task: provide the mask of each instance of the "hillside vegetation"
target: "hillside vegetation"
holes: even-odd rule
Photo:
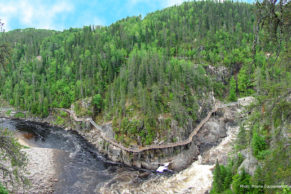
[[[142,146],[159,142],[174,142],[186,138],[197,123],[203,119],[214,104],[213,98],[228,101],[236,101],[237,98],[252,95],[257,101],[249,108],[247,116],[243,119],[237,143],[234,147],[236,152],[248,151],[259,161],[254,175],[249,175],[247,171],[238,169],[244,159],[242,155],[235,156],[226,167],[216,163],[212,193],[241,193],[262,192],[269,193],[284,192],[279,188],[272,189],[264,188],[257,189],[240,187],[240,185],[291,185],[290,147],[291,107],[290,23],[291,19],[290,2],[282,0],[278,2],[266,0],[255,5],[245,3],[225,1],[221,3],[210,1],[188,2],[140,17],[129,17],[105,27],[95,26],[87,26],[81,29],[69,29],[62,32],[32,29],[17,30],[1,34],[1,42],[11,47],[10,57],[0,64],[0,92],[2,97],[12,105],[21,109],[28,110],[34,114],[46,117],[53,108],[68,108],[75,102],[76,113],[81,112],[79,105],[83,98],[92,99],[93,111],[89,113],[100,123],[112,122],[115,140],[129,146]],[[288,187],[283,191],[288,193]]]
[[[267,57],[255,57],[253,61],[255,68],[251,71],[252,79],[249,80],[255,92],[256,100],[247,110],[248,115],[242,119],[237,141],[233,151],[238,154],[231,158],[226,166],[221,165],[217,162],[215,167],[213,187],[210,193],[287,193],[291,193],[291,164],[290,162],[291,156],[291,65],[290,61],[291,55],[290,29],[291,19],[291,3],[284,1],[264,1],[256,3],[256,21],[255,26],[256,30],[253,48],[256,55],[259,52],[265,52]],[[250,160],[255,161],[255,164],[246,164]],[[255,172],[249,169],[255,166]],[[242,153],[248,153],[245,158]],[[244,65],[240,71],[244,71]],[[245,166],[243,164],[246,160]]]
[[[207,1],[205,2],[189,2],[149,14],[145,18],[137,17],[126,18],[107,27],[97,27],[89,26],[82,29],[70,29],[63,32],[29,29],[12,31],[2,35],[2,40],[7,42],[12,46],[11,58],[9,62],[1,67],[1,84],[0,89],[2,97],[15,106],[45,117],[49,114],[49,110],[56,107],[68,108],[73,102],[86,97],[93,97],[94,110],[93,115],[106,121],[112,120],[117,140],[126,143],[151,144],[156,137],[160,136],[170,128],[172,120],[178,121],[178,126],[183,128],[193,125],[206,115],[212,105],[204,99],[211,99],[213,90],[217,97],[223,97],[227,87],[228,77],[225,83],[218,81],[206,72],[208,65],[227,67],[231,73],[237,74],[243,65],[252,67],[251,45],[253,38],[254,6],[244,3],[218,3]],[[248,82],[242,86],[241,82],[248,81],[244,76],[239,82],[239,93],[245,95],[249,93],[249,87]],[[184,138],[189,134],[189,130],[185,130],[179,139]],[[175,139],[168,139],[165,141],[175,141]]]

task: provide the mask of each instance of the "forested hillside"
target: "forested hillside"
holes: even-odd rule
[[[243,188],[239,186],[252,184],[263,185],[291,185],[290,152],[291,89],[290,40],[290,2],[282,0],[278,3],[266,0],[256,5],[227,1],[220,3],[210,1],[188,2],[140,17],[128,17],[109,26],[87,26],[81,29],[69,29],[62,32],[57,31],[30,29],[16,30],[1,34],[1,43],[9,46],[10,54],[7,60],[0,63],[0,96],[17,108],[29,111],[45,118],[53,108],[68,108],[75,102],[75,112],[82,114],[77,102],[85,98],[92,99],[93,112],[85,112],[101,123],[112,122],[116,140],[128,146],[142,146],[154,143],[154,141],[173,142],[187,137],[191,128],[201,121],[214,104],[213,97],[225,101],[234,101],[239,97],[253,95],[257,102],[248,108],[249,115],[242,121],[238,141],[235,147],[236,153],[248,149],[258,161],[258,168],[252,177],[243,170],[240,174],[238,168],[244,159],[240,154],[231,160],[228,166],[216,164],[212,193],[232,192],[236,193],[257,192],[273,193],[277,190]],[[183,135],[173,136],[173,127]]]
[[[213,187],[211,193],[290,193],[291,175],[291,113],[291,52],[290,47],[291,5],[290,1],[284,1],[267,1],[257,2],[255,11],[256,17],[253,50],[255,56],[252,62],[254,66],[250,72],[252,87],[255,92],[256,101],[246,110],[247,114],[240,123],[240,129],[236,143],[234,146],[234,152],[238,154],[231,158],[226,166],[221,165],[217,162],[215,167]],[[265,53],[265,57],[257,54],[258,53]],[[244,65],[239,72],[244,71]],[[256,170],[249,170],[252,168]]]
[[[208,65],[227,67],[231,72],[236,74],[244,64],[250,67],[251,63],[251,45],[253,38],[253,26],[254,18],[252,5],[244,3],[217,3],[209,1],[205,2],[189,2],[149,14],[145,18],[137,17],[126,18],[107,27],[99,27],[89,26],[82,29],[71,29],[60,32],[30,29],[13,31],[3,34],[1,40],[9,43],[13,49],[9,63],[1,67],[1,96],[13,105],[44,117],[48,115],[51,108],[62,107],[68,108],[73,102],[86,97],[93,97],[95,108],[93,115],[109,120],[113,120],[114,127],[122,141],[123,134],[129,138],[128,143],[140,136],[143,138],[137,144],[150,144],[158,133],[169,128],[171,119],[175,119],[181,127],[197,122],[207,114],[207,103],[198,100],[208,98],[213,90],[218,97],[222,97],[226,86],[207,75],[205,70]],[[243,95],[249,93],[248,83],[243,86],[239,83],[239,92]],[[202,105],[202,111],[196,112]],[[163,117],[163,122],[157,119]]]

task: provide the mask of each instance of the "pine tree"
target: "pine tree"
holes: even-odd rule
[[[236,82],[233,76],[232,75],[230,82],[229,97],[228,97],[230,101],[236,101],[237,97],[236,96]]]
[[[239,149],[241,149],[245,147],[246,145],[247,147],[247,136],[246,131],[244,126],[240,126],[239,132],[237,138],[237,144],[239,147]]]
[[[252,137],[251,146],[252,144],[252,149],[254,156],[258,157],[260,152],[266,149],[266,142],[264,137],[259,135],[255,130]]]
[[[254,176],[252,177],[252,181],[251,181],[253,185],[263,186],[264,184],[264,178],[263,180],[264,175],[261,167],[259,165],[256,169]],[[258,188],[254,189],[254,194],[257,194],[264,193],[264,188]]]
[[[221,171],[221,168],[217,159],[216,162],[214,173],[213,186],[213,191],[214,193],[218,193],[222,192],[224,187],[223,186],[223,179]]]

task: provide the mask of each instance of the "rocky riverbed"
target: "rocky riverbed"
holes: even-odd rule
[[[67,131],[56,129],[49,129],[48,126],[40,127],[40,131],[36,130],[36,136],[41,136],[49,142],[44,141],[41,145],[27,140],[21,136],[18,136],[20,143],[30,148],[23,149],[27,154],[29,160],[28,167],[29,175],[27,176],[30,180],[33,186],[27,191],[30,193],[39,193],[90,192],[101,193],[124,192],[140,192],[165,193],[169,192],[186,193],[204,193],[210,189],[212,180],[212,172],[214,164],[217,158],[222,163],[226,163],[228,155],[232,152],[232,146],[238,131],[238,125],[237,120],[242,110],[241,107],[237,106],[228,107],[221,110],[212,115],[211,119],[207,122],[195,137],[191,146],[177,154],[171,154],[164,160],[157,157],[153,154],[148,154],[149,158],[141,162],[130,160],[130,156],[114,147],[112,148],[102,140],[98,139],[98,133],[92,129],[88,129],[80,127],[78,131],[83,136],[75,135],[73,131]],[[175,168],[181,171],[171,176],[161,176],[146,172],[120,167],[108,165],[98,158],[103,158],[96,152],[92,150],[97,148],[101,154],[106,155],[114,161],[120,161],[131,166],[136,166],[155,169],[159,164],[170,159],[181,166]],[[72,121],[72,126],[77,125],[81,126],[82,124]],[[32,123],[30,126],[40,125]],[[20,189],[18,193],[23,193]]]
[[[62,128],[77,130],[85,139],[96,147],[100,153],[107,157],[114,162],[120,162],[132,167],[143,168],[154,170],[158,168],[162,163],[171,162],[170,169],[177,171],[184,169],[197,159],[198,155],[203,153],[206,150],[216,145],[225,137],[226,137],[227,127],[235,123],[240,110],[237,104],[231,107],[226,107],[217,111],[203,127],[199,131],[193,139],[192,143],[182,146],[166,149],[145,151],[137,154],[133,154],[125,151],[111,144],[102,138],[99,130],[92,126],[91,127],[89,122],[76,122],[73,118],[67,117],[61,126]],[[42,119],[32,117],[28,115],[25,119],[31,121],[46,122],[51,125],[55,125],[57,119],[54,113],[49,116],[49,117]],[[113,137],[113,130],[110,124],[107,124],[102,127],[101,133],[113,141],[115,141]],[[0,110],[0,115],[7,114],[7,110],[3,111]],[[10,111],[15,114],[17,111]],[[243,102],[246,100],[240,100]]]
[[[210,191],[213,179],[213,175],[212,172],[214,168],[216,160],[220,161],[221,163],[225,163],[227,160],[227,158],[232,151],[232,147],[236,138],[239,128],[237,125],[228,125],[226,128],[225,136],[219,144],[209,149],[202,154],[197,156],[198,159],[185,169],[169,177],[161,176],[157,176],[151,179],[141,183],[138,188],[136,186],[132,186],[130,182],[126,183],[115,183],[114,181],[110,182],[101,189],[102,192],[107,193],[115,192],[120,191],[132,192],[159,193],[189,193],[202,194],[206,193]]]
[[[227,136],[228,127],[229,128],[237,125],[237,120],[239,117],[240,108],[238,104],[236,104],[223,108],[216,111],[194,137],[191,143],[186,145],[166,148],[164,149],[150,150],[138,153],[129,153],[105,141],[100,135],[100,131],[94,127],[89,130],[79,130],[79,133],[84,137],[98,149],[100,153],[104,154],[114,162],[120,162],[134,167],[143,168],[154,170],[164,163],[170,162],[170,169],[177,171],[183,170],[190,165],[193,161],[197,160],[198,156],[202,154],[210,148],[217,145],[221,140]],[[113,130],[110,126],[103,127],[103,130]],[[101,133],[106,134],[106,131]]]
[[[58,164],[57,160],[63,152],[61,150],[45,148],[33,147],[33,144],[27,141],[22,137],[18,135],[17,139],[20,144],[24,146],[24,147],[21,151],[25,153],[27,157],[27,164],[25,173],[25,177],[29,180],[29,185],[25,185],[24,187],[18,187],[16,188],[12,186],[10,181],[7,176],[4,180],[0,175],[1,182],[6,185],[9,190],[15,193],[30,193],[34,194],[39,193],[53,193],[55,184],[58,180],[58,170],[57,172]]]
[[[28,163],[27,167],[28,173],[27,177],[30,181],[31,187],[30,186],[27,192],[30,193],[53,193],[54,191],[54,186],[57,181],[58,183],[58,165],[57,161],[60,156],[63,152],[59,150],[54,149],[40,148],[32,148],[34,147],[23,150],[26,152],[28,159]]]

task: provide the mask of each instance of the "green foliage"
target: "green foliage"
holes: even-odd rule
[[[116,139],[120,141],[125,141],[125,143],[129,144],[136,143],[144,145],[150,145],[153,141],[155,137],[155,133],[153,130],[153,125],[154,123],[149,119],[148,118],[142,121],[134,120],[136,119],[130,120],[126,117],[124,117],[121,122],[120,128],[118,128],[117,124],[116,119],[114,119],[115,121],[112,126],[116,126],[114,132],[119,135],[116,135]],[[137,139],[141,138],[140,142],[137,142]],[[126,142],[124,138],[124,137],[126,137]]]
[[[47,97],[45,97],[44,100],[43,104],[42,117],[47,117],[49,114],[49,103]]]
[[[240,150],[244,149],[247,145],[248,143],[248,139],[246,131],[244,126],[240,126],[239,132],[237,138],[237,148]]]
[[[240,94],[241,97],[246,96],[248,96],[252,94],[253,93],[252,86],[252,81],[249,73],[247,70],[248,66],[246,65],[242,67],[238,75],[238,90]]]
[[[16,140],[11,132],[0,128],[0,171],[4,178],[7,176],[10,178],[12,184],[18,185],[23,185],[25,186],[28,182],[27,178],[24,177],[25,169],[27,162],[26,154],[25,153],[21,151],[22,147]],[[4,190],[0,183],[0,191],[3,191],[5,194],[5,188]],[[2,161],[6,161],[3,165]]]
[[[95,108],[95,111],[98,113],[100,113],[103,108],[103,99],[100,94],[97,94],[93,96],[93,98],[92,102]]]
[[[11,46],[11,62],[1,68],[0,82],[4,84],[0,85],[0,92],[10,104],[44,117],[48,116],[50,109],[57,107],[68,108],[74,102],[85,97],[93,97],[97,115],[107,108],[114,113],[119,112],[124,115],[126,110],[125,101],[137,94],[137,83],[141,83],[138,106],[145,112],[157,115],[159,109],[163,112],[170,112],[166,102],[169,98],[173,108],[171,112],[177,114],[177,118],[181,124],[185,121],[184,116],[190,117],[194,120],[197,118],[195,104],[188,110],[183,107],[193,103],[190,92],[194,87],[196,91],[201,90],[200,85],[211,88],[200,66],[196,71],[192,64],[209,63],[225,65],[224,59],[228,58],[230,67],[243,64],[250,53],[249,49],[243,49],[251,40],[253,16],[253,6],[245,3],[233,3],[227,2],[218,4],[211,1],[201,2],[187,2],[182,5],[169,8],[149,14],[143,20],[139,17],[129,17],[119,21],[107,27],[97,27],[87,26],[82,29],[71,29],[60,32],[45,30],[29,29],[9,31],[2,36],[0,42]],[[215,94],[222,95],[218,88],[224,88],[220,83],[214,83]],[[180,90],[179,96],[168,97],[175,88]],[[182,99],[183,91],[187,95],[187,99]],[[117,99],[110,97],[114,94]],[[170,87],[173,83],[176,88]],[[106,111],[107,115],[113,114]]]
[[[17,112],[14,116],[16,118],[25,118],[25,114],[21,112]]]
[[[290,186],[284,185],[282,185],[283,190],[282,193],[283,194],[290,194],[291,192]]]
[[[223,191],[223,178],[225,177],[222,177],[220,165],[219,164],[217,160],[216,163],[214,173],[214,177],[213,188],[212,192],[215,193],[217,192],[218,193],[222,191]]]
[[[57,116],[56,123],[58,125],[62,125],[66,122],[65,121],[61,116]]]
[[[7,116],[11,116],[10,115],[12,111],[10,110],[9,110],[5,113]]]
[[[238,153],[236,157],[231,161],[232,165],[230,165],[232,168],[233,174],[237,173],[237,169],[239,168],[242,163],[244,159],[244,158],[241,153]]]
[[[75,108],[78,116],[90,115],[94,116],[98,115],[98,119],[111,120],[115,118],[121,122],[125,117],[130,121],[137,119],[143,121],[143,126],[139,128],[130,126],[120,128],[119,136],[128,142],[135,141],[139,144],[151,144],[156,136],[169,128],[168,119],[177,121],[179,126],[184,128],[188,125],[193,125],[205,116],[205,108],[203,102],[202,113],[198,111],[201,105],[201,100],[210,95],[213,89],[217,96],[223,98],[226,91],[224,84],[211,78],[202,64],[228,67],[231,72],[238,72],[242,65],[249,63],[249,58],[251,54],[250,45],[252,41],[253,5],[241,3],[202,1],[200,2],[186,2],[182,5],[169,8],[149,14],[145,18],[137,17],[129,17],[119,21],[107,27],[99,27],[87,26],[81,29],[71,29],[59,32],[31,29],[10,31],[6,33],[0,41],[6,42],[12,47],[11,61],[1,73],[0,78],[0,93],[12,105],[44,117],[48,116],[51,109],[56,108],[68,108],[72,104],[88,97],[92,97],[93,110],[85,110],[76,103]],[[61,116],[56,122],[63,123]]]
[[[266,141],[264,137],[260,135],[255,131],[254,132],[252,137],[252,141],[251,142],[253,155],[257,157],[259,159],[263,159],[260,157],[263,157],[262,151],[264,151],[267,147]]]
[[[234,176],[233,177],[232,188],[234,193],[239,194],[253,193],[252,192],[252,188],[250,182],[250,178],[251,176],[246,173],[244,169],[243,169],[241,173],[242,174],[237,174]]]
[[[264,173],[263,174],[262,169],[259,165],[256,169],[256,170],[253,177],[251,179],[252,184],[254,185],[263,186],[264,184],[264,177],[263,179]],[[252,191],[256,194],[264,193],[264,188],[257,188]]]
[[[224,96],[226,90],[226,86],[222,83],[218,82],[213,82],[213,86],[215,94],[215,96],[222,99]]]
[[[8,194],[8,192],[4,186],[3,187],[0,181],[0,194]]]
[[[257,8],[251,4],[236,2],[195,1],[188,2],[149,14],[145,17],[129,17],[105,27],[87,26],[81,29],[71,29],[60,32],[33,29],[15,30],[0,35],[1,54],[0,59],[0,93],[7,102],[14,106],[44,117],[48,116],[51,109],[58,107],[67,108],[76,101],[75,110],[79,115],[93,114],[92,111],[83,110],[79,103],[81,99],[92,97],[94,113],[113,121],[115,139],[127,145],[135,144],[142,145],[151,144],[159,134],[170,128],[172,120],[176,120],[181,128],[199,121],[204,115],[198,111],[201,105],[201,101],[213,91],[218,97],[236,101],[238,96],[254,95],[258,102],[248,111],[252,113],[248,117],[249,133],[243,125],[239,132],[237,144],[238,149],[252,148],[252,152],[260,161],[262,167],[252,179],[244,171],[239,175],[237,171],[243,159],[240,154],[225,166],[216,164],[212,193],[242,193],[253,192],[248,188],[241,188],[241,184],[261,183],[268,184],[290,184],[290,155],[289,142],[285,138],[290,133],[287,129],[290,125],[291,110],[290,97],[291,80],[290,57],[291,52],[290,37],[290,3],[267,1],[257,2]],[[208,65],[226,67],[232,76],[228,84],[212,78],[206,70]],[[57,122],[62,124],[66,115],[62,114],[57,117]],[[253,33],[254,25],[258,26],[258,32]],[[170,139],[175,141],[176,137]]]
[[[230,83],[229,94],[229,95],[228,99],[231,101],[236,101],[237,97],[236,96],[236,82],[234,78],[235,77],[231,77]]]
[[[64,111],[60,111],[60,116],[63,117],[67,117],[68,115],[68,113]]]
[[[216,161],[215,169],[213,175],[214,173],[213,187],[210,193],[227,193],[230,188],[230,185],[232,181],[232,172],[230,168],[228,167],[222,166],[224,165],[219,165],[218,161]]]
[[[258,177],[260,176],[254,177],[254,181],[260,181],[267,185],[274,185],[274,183],[277,185],[290,185],[291,168],[290,159],[291,151],[290,146],[288,149],[288,144],[282,140],[272,149],[272,150],[269,155],[267,155],[266,159],[265,157],[264,164],[261,171],[262,177]],[[278,188],[279,189],[274,189],[274,193],[275,191],[279,192],[282,192],[282,189]]]
[[[240,96],[246,96],[254,93],[256,100],[254,104],[247,108],[247,112],[251,113],[243,120],[244,125],[240,129],[235,147],[240,150],[245,149],[252,150],[252,154],[259,160],[254,176],[250,177],[244,170],[239,174],[237,170],[243,158],[237,160],[237,162],[231,160],[227,166],[232,166],[233,179],[231,188],[233,193],[287,193],[291,191],[286,188],[267,188],[263,185],[290,185],[291,170],[290,165],[290,138],[287,137],[290,135],[290,120],[291,116],[290,95],[291,81],[290,56],[291,52],[290,41],[290,24],[290,4],[284,4],[282,0],[280,3],[269,1],[257,2],[256,14],[258,23],[256,24],[259,30],[255,35],[252,61],[248,55],[248,47],[246,44],[246,58],[237,50],[233,50],[232,54],[232,58],[224,57],[224,62],[230,66],[237,74],[237,87]],[[231,80],[230,87],[230,99],[235,97],[234,82],[235,81]],[[251,185],[257,185],[259,188],[252,188]],[[213,189],[217,183],[213,182]],[[260,37],[260,43],[256,42]],[[249,128],[248,132],[244,129]],[[288,21],[286,23],[281,21]],[[241,71],[235,71],[236,69]]]

